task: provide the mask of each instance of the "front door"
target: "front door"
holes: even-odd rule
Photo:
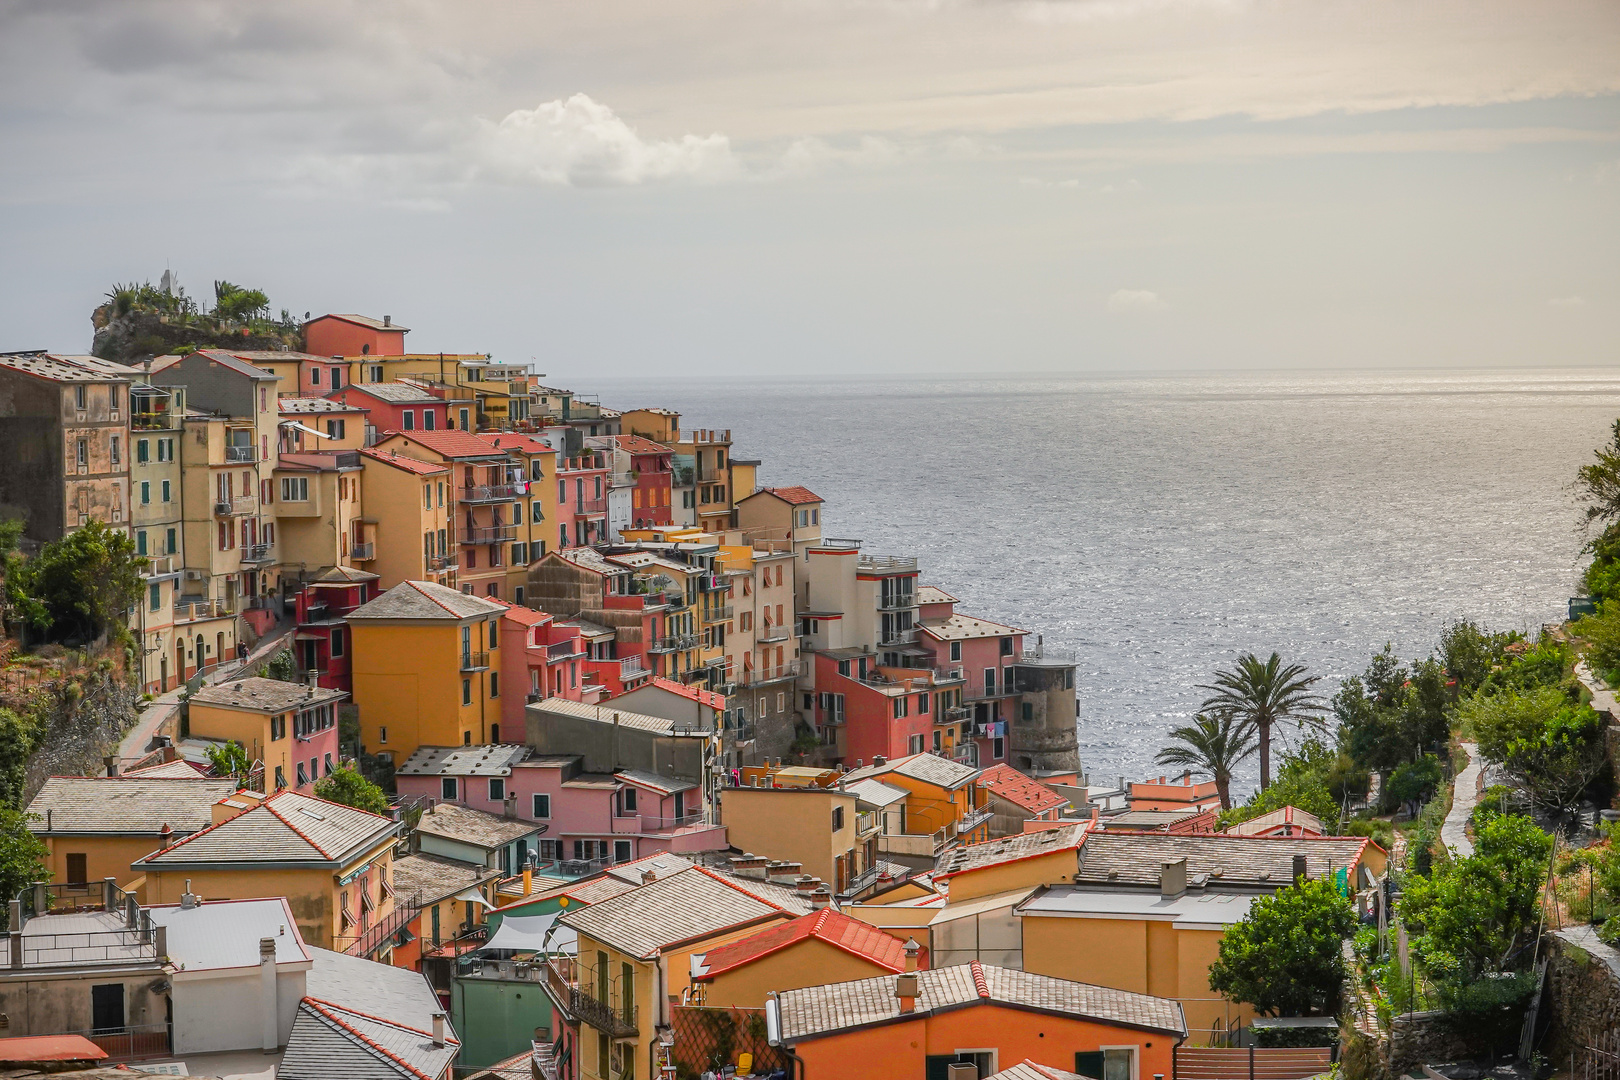
[[[94,1034],[105,1034],[121,1031],[125,1025],[125,1014],[124,985],[120,983],[92,985],[92,1025]]]

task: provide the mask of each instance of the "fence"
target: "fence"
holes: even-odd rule
[[[1570,1074],[1572,1080],[1620,1080],[1620,1031],[1610,1031],[1598,1035],[1593,1041],[1598,1045],[1582,1045],[1571,1051]]]
[[[1331,1048],[1200,1048],[1178,1047],[1174,1053],[1174,1075],[1177,1080],[1299,1080],[1327,1072],[1331,1067]]]
[[[669,1053],[677,1080],[695,1080],[708,1070],[718,1074],[728,1065],[736,1065],[741,1054],[752,1054],[752,1072],[757,1075],[766,1075],[780,1068],[791,1075],[792,1064],[785,1054],[768,1044],[763,1009],[689,1006],[672,1006],[671,1024],[674,1041]]]

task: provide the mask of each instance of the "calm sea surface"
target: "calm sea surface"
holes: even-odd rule
[[[751,383],[715,380],[573,381],[614,408],[661,404],[682,411],[685,426],[731,427],[737,456],[762,458],[762,484],[805,484],[824,498],[827,535],[862,538],[868,551],[919,556],[923,581],[952,591],[967,612],[1027,628],[1077,660],[1081,759],[1095,782],[1152,773],[1165,730],[1190,716],[1204,696],[1196,687],[1243,650],[1280,652],[1328,678],[1328,693],[1388,640],[1406,658],[1427,654],[1447,622],[1465,616],[1492,627],[1528,630],[1559,617],[1577,585],[1583,537],[1570,483],[1620,412],[1620,371],[1555,371],[1184,376],[1145,378],[1022,376]]]

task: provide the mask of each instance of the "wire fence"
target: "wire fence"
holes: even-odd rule
[[[768,1075],[778,1070],[789,1071],[791,1062],[781,1051],[768,1045],[764,1010],[721,1007],[675,1006],[672,1011],[673,1044],[670,1049],[670,1061],[675,1067],[677,1080],[697,1080],[706,1072],[720,1073],[727,1066],[739,1066],[743,1055],[751,1055],[752,1072],[757,1075]]]

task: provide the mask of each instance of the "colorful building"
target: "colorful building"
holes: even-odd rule
[[[374,523],[377,546],[366,566],[378,575],[378,588],[387,590],[405,581],[425,581],[456,589],[460,558],[453,528],[455,497],[451,489],[452,473],[449,466],[388,451],[361,450],[362,479],[368,515]]]
[[[1070,804],[1067,798],[1052,788],[1019,772],[1004,762],[999,762],[982,770],[978,783],[988,794],[993,815],[990,828],[992,836],[1016,835],[1026,831],[1031,823],[1049,823],[1061,821],[1063,814]]]
[[[513,489],[512,520],[516,527],[515,536],[508,546],[506,585],[502,593],[516,604],[524,605],[530,567],[543,558],[548,549],[548,539],[553,535],[552,524],[558,517],[557,488],[551,482],[557,471],[557,452],[549,445],[522,433],[502,432],[483,436],[493,448],[509,455],[512,462]]]
[[[320,569],[294,598],[295,630],[292,647],[300,681],[348,693],[352,691],[351,670],[353,648],[346,616],[378,594],[377,575],[343,566],[329,566]]]
[[[352,383],[328,394],[330,399],[366,410],[368,415],[365,445],[373,445],[384,433],[397,432],[446,430],[450,427],[449,405],[441,398],[414,383],[371,381]]]
[[[836,787],[740,786],[722,792],[722,819],[731,847],[746,852],[768,853],[771,858],[799,863],[804,872],[826,884],[839,900],[856,899],[874,890],[886,864],[878,857],[882,824],[877,807],[864,804],[856,792]]]
[[[826,907],[691,957],[692,1005],[762,1009],[770,993],[835,982],[848,982],[906,971],[905,941],[832,909]],[[918,966],[927,967],[926,957],[918,957]]]
[[[422,745],[458,746],[501,741],[500,626],[504,605],[427,582],[408,580],[347,615],[354,649],[351,667],[354,700],[360,714],[362,751],[402,761]],[[522,686],[511,690],[522,695]]]
[[[309,354],[328,357],[396,356],[404,353],[404,336],[409,330],[393,323],[390,315],[381,320],[354,314],[325,314],[304,323],[305,344]]]
[[[214,824],[214,804],[236,792],[236,783],[232,778],[210,779],[194,772],[183,778],[136,776],[84,777],[48,777],[27,807],[28,827],[47,848],[45,867],[50,881],[70,886],[96,884],[111,877],[123,888],[132,881],[131,863]]]
[[[344,691],[251,676],[203,687],[189,696],[184,731],[190,738],[239,743],[247,749],[249,760],[263,762],[267,792],[289,788],[306,793],[312,792],[315,782],[334,771],[339,761],[337,707],[349,697]]]
[[[892,760],[880,757],[868,766],[847,772],[846,783],[874,778],[907,792],[905,815],[908,835],[901,837],[889,836],[880,839],[880,848],[897,861],[931,870],[935,859],[949,847],[959,843],[971,844],[987,839],[991,814],[987,794],[978,783],[980,771],[972,767],[925,752]]]

